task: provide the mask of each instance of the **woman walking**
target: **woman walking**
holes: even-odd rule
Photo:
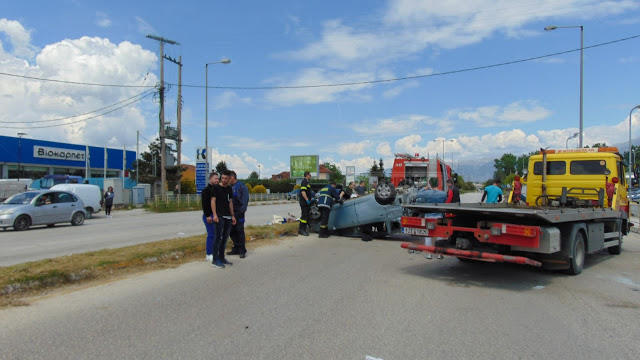
[[[112,186],[109,186],[107,191],[104,195],[105,213],[108,218],[111,218],[111,209],[113,205],[114,194],[114,190]]]

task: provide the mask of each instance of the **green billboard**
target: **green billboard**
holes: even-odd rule
[[[291,178],[304,178],[304,171],[310,171],[312,178],[317,178],[319,170],[319,155],[291,155],[290,158],[290,168]]]

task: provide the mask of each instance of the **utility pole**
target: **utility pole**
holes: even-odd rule
[[[166,155],[164,116],[164,92],[165,88],[164,79],[164,68],[163,64],[164,56],[164,43],[175,45],[179,45],[179,43],[165,38],[152,35],[145,36],[160,43],[160,86],[159,90],[160,104],[159,121],[160,129],[159,134],[161,142],[160,156],[161,160],[161,195],[166,195],[166,169],[165,165]]]
[[[179,66],[178,79],[178,88],[177,111],[177,131],[178,133],[176,142],[177,144],[177,152],[178,182],[178,195],[182,194],[181,193],[181,174],[182,170],[181,165],[181,117],[182,101],[181,90],[182,64],[181,57],[180,55],[178,61],[168,56],[164,56],[164,58],[178,65]]]
[[[139,129],[137,132],[136,151],[136,186],[139,182],[139,141]]]

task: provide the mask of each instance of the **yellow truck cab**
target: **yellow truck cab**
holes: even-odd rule
[[[527,186],[527,202],[529,206],[558,206],[581,207],[608,207],[621,210],[628,213],[629,207],[625,174],[625,163],[617,148],[613,147],[602,147],[600,148],[590,148],[559,150],[542,150],[541,153],[530,157],[529,166],[526,182]]]

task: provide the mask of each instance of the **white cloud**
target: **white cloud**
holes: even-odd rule
[[[381,144],[380,142],[376,148],[376,150],[379,155],[386,156],[391,156],[392,154],[391,147],[388,142],[382,142]]]
[[[388,135],[401,134],[413,131],[422,125],[435,125],[436,121],[428,116],[420,115],[403,115],[393,118],[389,118],[370,121],[365,121],[352,126],[353,130],[360,134],[371,135]]]
[[[391,98],[399,96],[404,90],[417,87],[419,86],[419,82],[417,81],[407,81],[400,83],[400,85],[395,86],[383,92],[383,97],[386,98]]]
[[[30,31],[26,30],[18,21],[8,20],[5,17],[0,20],[0,32],[5,33],[13,51],[8,51],[8,53],[16,57],[30,59],[34,56],[38,48],[31,44],[31,36]],[[0,41],[0,61],[5,61],[10,60],[10,56],[3,56],[3,53],[8,49],[4,49]]]
[[[152,34],[156,33],[156,32],[155,28],[146,21],[146,20],[139,16],[135,16],[136,23],[137,25],[137,29],[139,33],[145,35]]]
[[[81,116],[63,121],[33,123],[40,121],[72,116],[93,111],[132,97],[146,89],[90,86],[47,82],[20,78],[7,78],[0,82],[0,120],[13,122],[0,130],[3,135],[15,136],[15,131],[23,131],[33,138],[82,144],[102,145],[118,147],[135,145],[137,129],[144,131],[147,119],[153,119],[157,108],[149,98],[106,115],[74,124],[69,123],[88,118]],[[79,39],[70,39],[48,45],[37,54],[34,65],[14,57],[0,63],[0,71],[15,74],[41,78],[94,83],[139,85],[150,67],[155,66],[157,59],[155,54],[128,42],[115,44],[106,39],[84,37]],[[64,126],[44,128],[39,127],[63,123],[68,124]],[[158,80],[151,74],[147,76],[149,84]],[[23,44],[28,49],[31,44]]]
[[[110,27],[112,23],[110,19],[108,18],[107,14],[103,12],[97,11],[96,14],[96,23],[98,26],[106,28],[106,27]]]
[[[463,120],[475,122],[476,125],[485,127],[492,126],[504,126],[504,124],[512,122],[523,123],[533,122],[544,119],[551,115],[551,111],[538,104],[534,101],[519,101],[510,104],[504,107],[496,106],[487,106],[479,107],[473,110],[467,111],[460,111],[458,117]]]
[[[355,84],[357,85],[339,86],[298,88],[271,90],[266,93],[265,97],[268,102],[286,106],[298,104],[313,104],[334,101],[338,99],[342,101],[347,100],[363,101],[369,98],[365,95],[358,95],[356,91],[371,87],[371,84]],[[296,75],[294,79],[288,80],[279,79],[278,83],[282,86],[300,86],[345,83],[353,83],[370,81],[374,79],[375,75],[371,73],[357,71],[351,72],[332,71],[319,68],[309,68]]]
[[[362,142],[354,143],[344,143],[338,145],[337,152],[343,155],[350,154],[357,155],[361,155],[365,153],[365,151],[369,149],[372,145],[371,141],[367,140]]]
[[[247,104],[247,105],[252,103],[252,99],[250,97],[246,97],[242,98],[236,92],[232,91],[224,91],[222,94],[216,97],[213,108],[217,110],[230,107],[237,103],[243,104]]]

